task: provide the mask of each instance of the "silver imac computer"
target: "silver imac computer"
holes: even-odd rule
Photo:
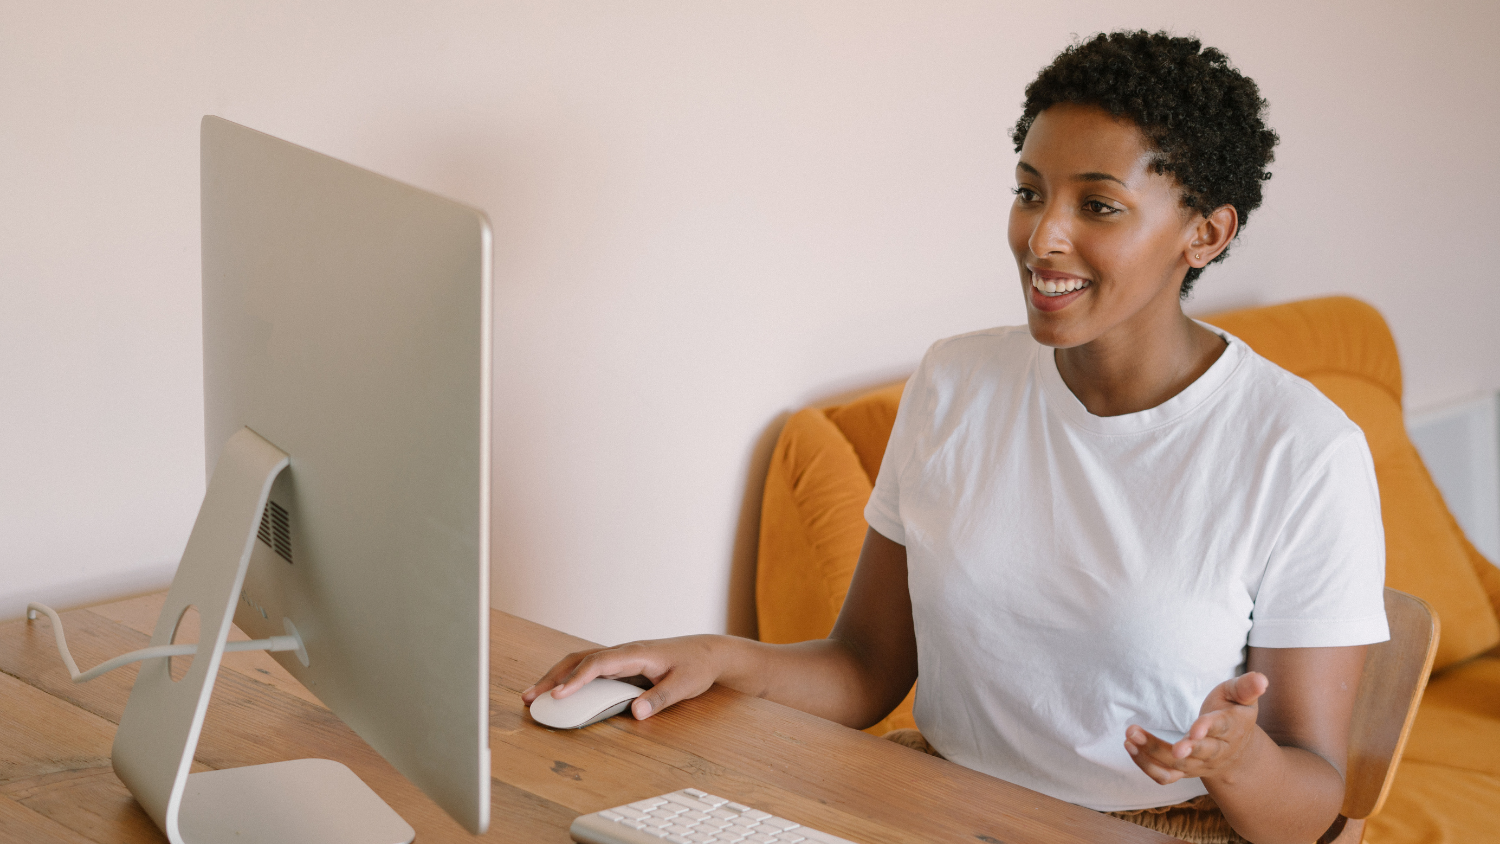
[[[168,645],[184,613],[197,612],[202,632],[187,674],[174,680],[164,658],[143,661],[117,733],[113,757],[117,773],[174,844],[220,841],[396,844],[412,840],[412,829],[342,764],[300,760],[198,773],[189,770],[231,620],[252,638],[292,642],[274,656],[332,711],[468,830],[483,832],[489,817],[488,678],[491,236],[484,213],[216,117],[204,117],[201,127],[203,318],[208,490],[152,641]]]

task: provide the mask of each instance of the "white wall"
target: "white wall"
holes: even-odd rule
[[[1500,394],[1485,392],[1436,407],[1406,413],[1406,425],[1410,436],[1450,511],[1475,547],[1491,561],[1500,560]]]
[[[1500,349],[1492,342],[1500,301],[1492,205],[1500,194],[1495,137],[1500,136],[1500,10],[1486,2],[1387,3],[963,2],[834,0],[569,2],[37,3],[0,3],[0,537],[0,617],[16,617],[28,597],[69,605],[166,585],[203,489],[196,134],[200,114],[215,113],[486,209],[495,223],[499,304],[495,606],[600,640],[748,627],[759,474],[784,411],[904,374],[936,337],[1024,317],[1004,234],[1014,158],[1007,137],[1027,80],[1074,34],[1127,25],[1199,33],[1260,82],[1283,140],[1266,200],[1229,263],[1203,277],[1195,311],[1348,291],[1383,309],[1402,347],[1411,407],[1500,386]]]

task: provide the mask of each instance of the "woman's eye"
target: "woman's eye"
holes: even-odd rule
[[[1012,188],[1012,192],[1021,202],[1030,202],[1034,201],[1038,198],[1038,194],[1032,189],[1024,187]]]
[[[1089,200],[1084,203],[1084,208],[1091,213],[1101,216],[1107,216],[1119,213],[1120,209],[1098,200]]]

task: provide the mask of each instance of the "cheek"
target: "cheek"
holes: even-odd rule
[[[1086,244],[1079,244],[1080,251],[1087,251],[1089,262],[1103,272],[1123,278],[1134,278],[1144,275],[1155,275],[1160,269],[1164,252],[1162,239],[1151,232],[1122,227],[1117,229],[1101,231]]]

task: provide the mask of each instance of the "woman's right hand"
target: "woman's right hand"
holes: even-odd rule
[[[870,529],[838,620],[829,638],[788,644],[772,644],[726,635],[699,635],[639,642],[572,653],[557,663],[535,684],[521,694],[527,706],[543,693],[565,698],[596,678],[618,679],[645,678],[653,685],[633,702],[631,712],[641,720],[677,702],[704,693],[715,683],[862,730],[883,718],[906,696],[917,676],[917,649],[908,585],[905,547]]]
[[[522,692],[522,701],[528,706],[540,695],[550,692],[558,699],[565,698],[596,678],[623,679],[643,677],[653,684],[632,703],[631,712],[636,719],[644,719],[681,700],[697,696],[708,690],[724,671],[726,652],[732,645],[731,637],[712,635],[696,635],[668,639],[632,642],[614,647],[580,651],[568,655],[547,671],[539,682]]]

